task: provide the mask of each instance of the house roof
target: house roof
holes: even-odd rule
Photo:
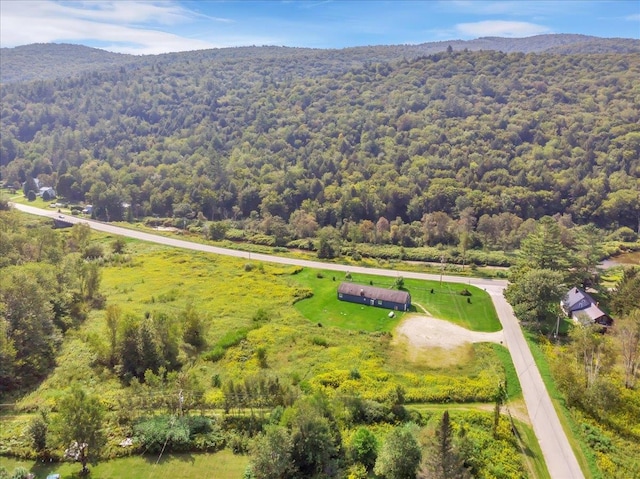
[[[562,301],[562,304],[565,309],[566,310],[571,312],[586,307],[589,305],[595,305],[596,301],[588,294],[579,288],[574,287],[566,294]],[[580,302],[586,299],[586,301],[581,307]]]
[[[576,311],[572,314],[575,319],[579,319],[581,317],[587,317],[593,321],[595,321],[603,316],[607,316],[605,312],[604,312],[595,304],[591,304],[590,306],[584,309]]]
[[[346,282],[342,282],[338,288],[338,293],[348,294],[349,295],[366,297],[372,299],[388,301],[405,304],[410,302],[410,294],[405,291],[395,290]]]

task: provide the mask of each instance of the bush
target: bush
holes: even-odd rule
[[[627,226],[619,228],[608,236],[607,239],[612,241],[635,242],[638,238],[637,233]]]
[[[206,451],[211,452],[221,449],[225,445],[224,436],[220,428],[212,419],[202,416],[189,416],[181,417],[164,415],[144,419],[134,426],[134,437],[144,451],[151,453],[158,453],[164,449],[165,452]]]
[[[373,468],[377,458],[378,442],[374,434],[365,427],[360,427],[353,436],[349,450],[349,456],[354,463],[360,463],[370,472]]]
[[[261,234],[255,234],[248,239],[252,243],[260,245],[273,247],[277,246],[276,236]]]
[[[315,336],[310,339],[310,340],[312,344],[323,347],[328,347],[329,345],[328,341],[325,338],[321,337]]]
[[[89,260],[101,258],[104,256],[104,251],[102,245],[98,244],[91,244],[86,247],[83,253],[84,258]]]
[[[250,438],[244,433],[231,432],[227,436],[227,444],[234,454],[238,455],[241,454],[246,454],[249,452],[250,442]]]
[[[252,318],[253,321],[259,323],[268,322],[270,318],[268,312],[262,308],[259,308],[255,313]]]
[[[182,420],[173,416],[158,416],[151,418],[145,419],[134,426],[134,436],[136,440],[147,453],[156,454],[163,450],[177,452],[183,452],[189,449],[190,441],[189,439],[190,433],[188,425]]]

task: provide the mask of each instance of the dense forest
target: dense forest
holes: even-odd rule
[[[86,72],[66,79],[2,84],[2,180],[17,189],[32,176],[71,201],[93,203],[96,216],[108,220],[150,216],[234,220],[239,229],[260,219],[264,233],[296,239],[316,235],[319,228],[352,226],[356,239],[415,246],[451,242],[451,224],[461,221],[474,225],[501,217],[510,231],[529,219],[568,213],[576,224],[593,223],[608,230],[623,227],[636,231],[639,226],[640,91],[635,80],[640,73],[640,57],[637,53],[607,54],[504,53],[495,51],[448,51],[392,61],[352,61],[366,56],[345,50],[330,56],[310,50],[267,47],[236,55],[233,50],[195,52],[149,57],[107,71]],[[389,235],[394,224],[399,235]],[[373,59],[379,50],[368,49]]]

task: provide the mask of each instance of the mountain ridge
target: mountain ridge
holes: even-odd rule
[[[151,62],[207,56],[213,60],[262,56],[277,57],[315,56],[320,60],[333,61],[335,56],[348,57],[340,59],[344,66],[340,72],[366,61],[378,61],[389,62],[401,59],[409,59],[445,51],[450,47],[454,50],[494,50],[506,53],[540,53],[545,52],[561,54],[584,53],[640,53],[640,39],[606,38],[575,34],[548,34],[521,38],[483,37],[472,40],[452,40],[417,44],[356,46],[339,49],[325,49],[278,46],[253,46],[174,52],[155,55],[135,55],[116,53],[82,45],[63,43],[41,43],[0,49],[0,83],[6,83],[63,78],[94,71],[105,71],[127,65],[134,66],[145,65]]]

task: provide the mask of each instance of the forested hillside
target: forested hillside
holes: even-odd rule
[[[492,50],[510,53],[514,52],[531,53],[537,52],[574,53],[640,53],[640,41],[621,38],[603,38],[572,34],[553,34],[521,38],[488,37],[465,41],[459,40],[408,45],[381,45],[365,47],[355,47],[339,50],[275,47],[246,47],[209,50],[205,54],[212,60],[235,59],[272,56],[285,59],[294,55],[309,58],[314,57],[315,62],[321,61],[334,68],[357,65],[367,61],[395,61],[400,58],[412,59],[421,56],[445,51],[450,46],[455,50]],[[159,59],[163,61],[173,58],[183,58],[190,53],[138,56],[114,53],[81,45],[63,44],[33,44],[11,48],[0,49],[0,58],[2,65],[0,72],[0,82],[4,83],[69,77],[86,71],[103,70],[129,64],[134,66]]]
[[[366,236],[393,222],[403,231],[394,241],[409,246],[421,244],[428,229],[465,214],[477,219],[506,214],[513,222],[566,212],[578,223],[594,223],[602,228],[637,227],[640,214],[638,179],[640,172],[640,56],[636,54],[533,54],[451,50],[418,58],[385,62],[363,61],[356,67],[348,51],[319,55],[310,50],[267,48],[193,52],[140,59],[136,66],[123,66],[108,72],[94,72],[67,79],[2,85],[2,179],[18,188],[31,175],[70,200],[92,202],[99,217],[114,220],[126,215],[121,203],[130,203],[132,217],[155,215],[193,217],[200,212],[207,220],[273,218],[290,226],[293,237],[304,237],[324,226],[342,226],[347,220]]]

